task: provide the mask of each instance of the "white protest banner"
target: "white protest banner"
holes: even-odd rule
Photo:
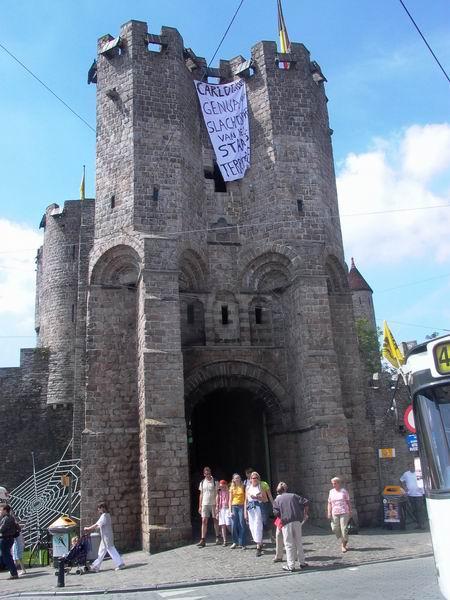
[[[194,82],[196,87],[206,127],[215,152],[217,163],[225,181],[232,181],[242,178],[250,164],[250,144],[246,88],[244,80],[240,80],[226,84],[212,84],[199,81]]]

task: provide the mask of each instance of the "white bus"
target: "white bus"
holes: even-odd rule
[[[413,406],[415,425],[417,432],[425,493],[435,560],[440,589],[445,599],[450,600],[450,334],[418,345],[408,353],[403,371],[405,372]]]

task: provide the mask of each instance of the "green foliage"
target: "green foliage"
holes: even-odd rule
[[[379,372],[381,370],[380,357],[380,347],[378,339],[381,332],[374,329],[373,325],[365,318],[356,319],[356,329],[360,354],[363,364],[369,373]]]

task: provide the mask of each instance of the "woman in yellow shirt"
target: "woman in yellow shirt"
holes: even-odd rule
[[[232,533],[233,543],[229,548],[234,549],[238,546],[245,550],[245,541],[246,529],[244,517],[245,493],[245,488],[241,480],[240,475],[235,473],[232,478],[232,482],[230,486],[229,495],[229,507],[232,517]]]

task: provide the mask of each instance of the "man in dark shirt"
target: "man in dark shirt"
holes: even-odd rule
[[[309,507],[309,501],[305,498],[299,495],[287,492],[288,487],[286,483],[280,482],[277,487],[278,496],[276,497],[273,505],[273,509],[275,516],[281,518],[283,538],[286,551],[287,566],[283,566],[283,570],[288,571],[295,571],[295,563],[297,559],[300,564],[300,570],[307,567],[302,541],[302,525],[308,517]]]
[[[9,579],[18,579],[18,572],[12,557],[11,552],[16,532],[16,523],[14,518],[11,514],[11,507],[8,505],[2,505],[0,513],[0,546],[2,559],[6,568],[8,568],[11,574]]]

